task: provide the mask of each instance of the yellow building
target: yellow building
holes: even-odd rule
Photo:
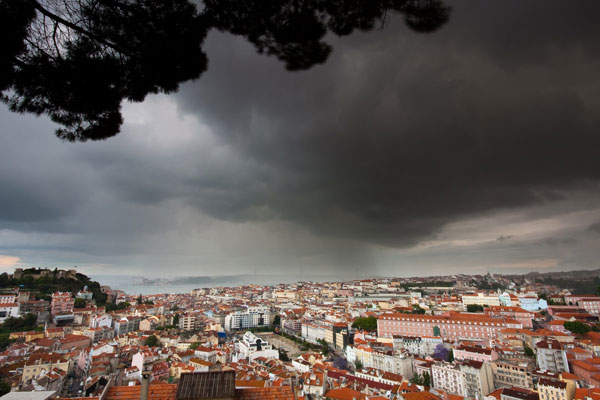
[[[538,391],[540,400],[573,400],[575,393],[575,386],[573,381],[557,381],[544,378],[541,378],[538,384]]]
[[[466,310],[468,305],[494,306],[500,306],[500,300],[498,295],[494,294],[490,295],[486,295],[483,293],[479,293],[471,295],[462,295],[462,301],[464,310]]]
[[[52,353],[35,353],[37,354],[32,354],[26,362],[23,368],[22,383],[29,383],[35,378],[42,374],[47,372],[54,368],[57,368],[68,373],[71,368],[71,361],[58,354]]]

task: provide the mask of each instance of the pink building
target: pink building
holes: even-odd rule
[[[56,292],[52,294],[51,311],[51,315],[64,314],[68,314],[73,312],[74,300],[69,292]]]
[[[600,298],[585,298],[587,299],[583,299],[578,302],[579,307],[580,307],[589,313],[593,315],[600,315]]]
[[[461,345],[453,349],[453,355],[456,360],[471,360],[485,362],[489,363],[499,358],[495,349],[482,347]]]
[[[600,296],[594,295],[567,295],[569,296],[565,296],[564,300],[566,305],[578,305],[579,302],[584,300],[591,301],[595,300],[596,301],[600,300]]]
[[[533,328],[533,324],[532,321],[534,314],[519,307],[513,306],[493,306],[485,308],[485,314],[490,317],[495,318],[505,319],[507,318],[516,320],[523,324],[523,328]]]
[[[492,318],[475,314],[451,313],[444,315],[435,316],[394,313],[382,314],[378,319],[378,335],[381,337],[391,337],[395,335],[410,336],[440,336],[445,340],[472,339],[493,339],[497,338],[500,331],[506,328],[513,328],[522,329],[523,325],[516,320]]]

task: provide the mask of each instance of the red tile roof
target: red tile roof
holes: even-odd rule
[[[135,386],[114,386],[110,388],[105,400],[139,400],[140,398],[141,386],[137,385]],[[151,400],[175,400],[176,398],[177,384],[150,384],[149,388],[148,399]]]
[[[288,386],[283,386],[279,387],[257,388],[250,388],[236,389],[234,400],[294,400],[294,395],[292,389]]]

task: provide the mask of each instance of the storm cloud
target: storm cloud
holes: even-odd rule
[[[23,264],[83,264],[94,270],[159,272],[166,263],[185,273],[218,269],[231,274],[257,268],[288,271],[297,268],[331,271],[364,268],[383,274],[413,274],[427,266],[455,272],[597,267],[597,237],[589,222],[600,219],[599,191],[600,166],[599,103],[600,27],[595,20],[600,4],[592,0],[573,3],[550,1],[475,3],[453,1],[450,22],[434,34],[421,35],[408,30],[399,18],[391,18],[382,30],[329,39],[334,50],[327,62],[308,71],[289,73],[279,61],[258,54],[244,39],[211,32],[206,45],[210,68],[199,81],[186,84],[175,96],[153,96],[141,105],[125,105],[123,134],[101,143],[61,143],[51,135],[54,128],[47,120],[13,115],[2,109],[0,148],[0,255],[19,258]]]

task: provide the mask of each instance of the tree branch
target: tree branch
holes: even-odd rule
[[[123,54],[129,54],[118,46],[110,42],[105,39],[98,36],[63,18],[53,13],[46,9],[36,0],[30,0],[34,8],[47,17],[69,28],[94,40]]]

